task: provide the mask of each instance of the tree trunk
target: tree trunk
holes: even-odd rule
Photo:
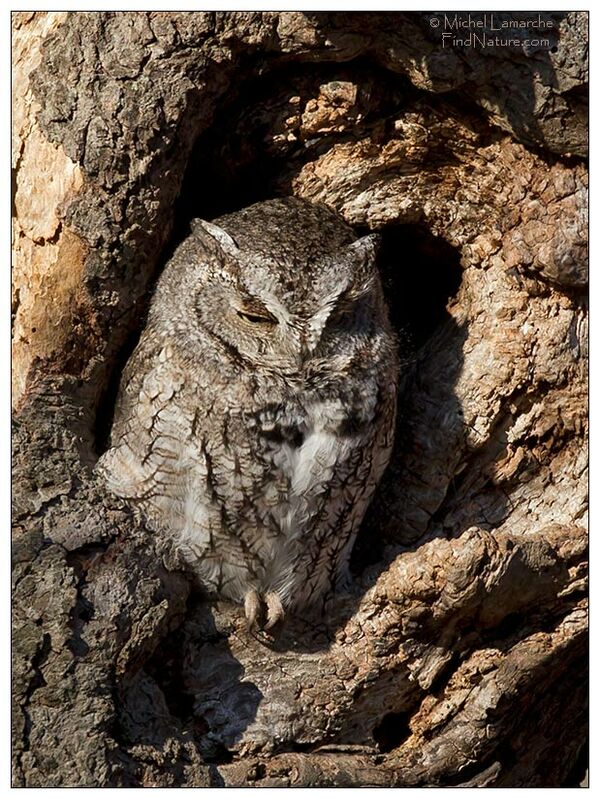
[[[501,34],[514,42],[485,48],[460,45],[451,14],[310,12],[23,12],[13,15],[14,314],[13,387],[14,402],[13,776],[15,786],[558,786],[578,783],[584,767],[587,715],[586,505],[587,501],[586,78],[587,14],[542,13],[543,27]],[[155,277],[192,217],[210,218],[258,200],[292,193],[331,206],[360,231],[382,232],[381,269],[404,356],[394,457],[367,516],[353,556],[354,585],[334,598],[322,618],[293,618],[273,644],[247,632],[238,606],[204,601],[166,542],[149,532],[125,504],[106,493],[91,471],[106,442],[120,372],[136,341]],[[524,12],[495,15],[494,24],[539,16]]]

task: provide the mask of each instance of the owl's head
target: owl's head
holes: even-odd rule
[[[237,362],[239,368],[264,369],[294,376],[319,366],[343,369],[361,356],[368,358],[389,336],[389,325],[375,260],[379,237],[373,234],[358,239],[339,218],[326,209],[316,209],[303,201],[262,203],[226,218],[219,225],[196,219],[192,234],[180,247],[161,278],[161,304],[151,312],[162,314],[190,358],[196,349],[201,359],[208,338],[225,359]]]

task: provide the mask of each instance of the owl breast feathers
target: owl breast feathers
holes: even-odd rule
[[[367,505],[390,456],[393,439],[397,369],[396,348],[375,263],[376,236],[357,237],[335,213],[292,197],[260,203],[209,223],[199,220],[168,263],[156,287],[146,327],[123,373],[109,448],[96,467],[112,491],[140,508],[153,530],[172,537],[189,566],[207,591],[243,604],[250,625],[273,628],[288,610],[294,613],[318,602],[346,578],[350,552]]]

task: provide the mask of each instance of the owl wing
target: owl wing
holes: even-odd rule
[[[169,496],[174,502],[183,501],[185,488],[183,478],[187,443],[190,438],[194,421],[192,408],[189,412],[184,411],[185,403],[180,401],[185,387],[185,373],[174,360],[168,344],[148,345],[142,341],[128,363],[124,372],[115,412],[110,448],[99,460],[97,471],[105,480],[110,490],[119,496],[145,503],[150,507],[160,501],[160,496]]]

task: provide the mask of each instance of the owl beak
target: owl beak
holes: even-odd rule
[[[314,332],[299,325],[295,328],[294,334],[295,344],[295,358],[298,370],[302,370],[307,362],[312,356],[316,345]]]
[[[300,347],[298,360],[299,366],[303,366],[312,355],[315,347],[314,338],[311,331],[306,332],[304,330],[300,335]]]

